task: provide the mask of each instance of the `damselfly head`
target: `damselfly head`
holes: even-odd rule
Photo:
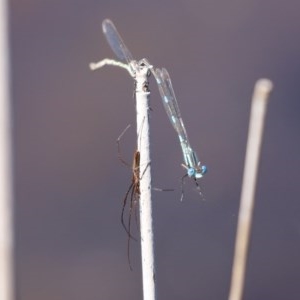
[[[206,174],[207,172],[207,166],[206,165],[202,165],[201,167],[201,171],[202,175]]]
[[[202,178],[207,171],[207,167],[204,165],[200,166],[200,165],[196,168],[188,168],[188,171],[187,172],[189,177],[193,177],[197,179]]]

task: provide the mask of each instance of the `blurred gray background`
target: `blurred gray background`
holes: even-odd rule
[[[180,203],[180,179],[184,172],[181,166],[182,156],[178,140],[162,106],[155,82],[151,77],[151,146],[153,185],[162,188],[176,188],[174,192],[153,192],[155,247],[157,263],[157,285],[159,299],[226,299],[228,295],[251,100],[254,83],[258,78],[267,77],[273,80],[275,88],[269,103],[259,174],[255,214],[244,299],[299,299],[300,289],[300,195],[299,173],[300,166],[299,113],[300,78],[299,0],[194,1],[158,1],[30,0],[24,1],[10,0],[10,16],[16,188],[16,263],[18,300],[142,299],[140,255],[139,243],[131,243],[133,273],[129,270],[126,250],[127,236],[119,221],[124,195],[131,181],[131,170],[120,163],[117,157],[116,139],[128,123],[133,125],[122,139],[122,156],[130,163],[135,149],[135,104],[132,97],[133,81],[123,69],[107,67],[92,73],[87,64],[107,57],[115,58],[102,33],[101,24],[104,18],[112,19],[136,59],[146,57],[157,67],[166,67],[170,73],[191,143],[210,171],[200,183],[206,199],[201,201],[192,182],[185,183],[185,200]]]

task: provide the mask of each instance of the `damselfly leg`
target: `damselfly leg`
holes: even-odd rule
[[[184,197],[184,188],[185,180],[188,176],[188,174],[186,174],[181,177],[181,196],[180,201],[183,201]],[[206,200],[205,199],[200,186],[197,180],[195,179],[197,178],[191,178],[194,180],[196,187],[197,190],[202,200]]]

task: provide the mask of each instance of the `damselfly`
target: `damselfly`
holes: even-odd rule
[[[170,77],[166,69],[157,69],[154,71],[152,67],[152,72],[156,79],[166,112],[172,124],[178,135],[180,142],[183,154],[185,164],[181,164],[187,169],[187,174],[189,177],[197,179],[203,177],[207,170],[206,166],[202,165],[197,157],[196,153],[192,149],[188,139],[185,127],[182,120],[178,105],[172,85]],[[111,48],[119,59],[127,63],[130,67],[132,72],[134,72],[138,62],[134,60],[130,51],[129,51],[111,20],[107,19],[103,21],[103,31],[108,42]],[[147,60],[143,59],[145,61],[149,64]]]
[[[133,77],[135,76],[135,72],[140,64],[143,64],[149,67],[155,78],[157,83],[164,107],[170,120],[170,121],[178,135],[183,155],[184,163],[182,166],[187,170],[187,174],[182,178],[182,182],[186,176],[194,179],[198,188],[200,188],[196,180],[202,177],[207,171],[207,167],[200,162],[195,151],[192,148],[189,142],[185,127],[182,119],[169,74],[166,69],[158,69],[154,70],[147,60],[143,59],[138,62],[134,60],[132,55],[126,46],[111,20],[105,19],[102,25],[103,31],[110,46],[113,51],[120,60],[127,63],[125,66]]]
[[[172,85],[170,77],[166,69],[157,69],[152,71],[157,83],[164,107],[171,123],[177,133],[180,143],[183,155],[184,162],[185,163],[181,165],[187,170],[187,174],[183,178],[187,176],[194,179],[198,188],[199,186],[196,179],[202,178],[207,171],[207,167],[201,164],[200,160],[198,158],[196,152],[192,148],[188,139],[187,133],[183,122],[179,108]]]

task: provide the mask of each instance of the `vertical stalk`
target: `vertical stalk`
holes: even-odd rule
[[[0,3],[0,179],[0,252],[0,300],[12,300],[14,296],[13,293],[13,246],[14,242],[13,233],[13,210],[12,171],[11,122],[10,99],[10,81],[9,58],[8,31],[8,1],[2,0]]]
[[[149,114],[149,105],[150,93],[148,87],[149,67],[142,64],[140,64],[136,73],[136,94],[137,128],[137,139],[138,151],[140,151],[140,199],[139,203],[140,211],[141,250],[143,287],[143,300],[156,300],[155,281],[154,247],[153,236],[152,214],[151,191],[151,175],[150,152],[149,119],[148,112]]]
[[[251,230],[255,198],[255,194],[260,154],[266,112],[269,95],[272,89],[272,82],[266,79],[261,79],[256,82],[252,102],[248,138],[243,179],[237,231],[233,266],[230,291],[229,300],[239,300],[242,298],[244,287],[246,267]]]

